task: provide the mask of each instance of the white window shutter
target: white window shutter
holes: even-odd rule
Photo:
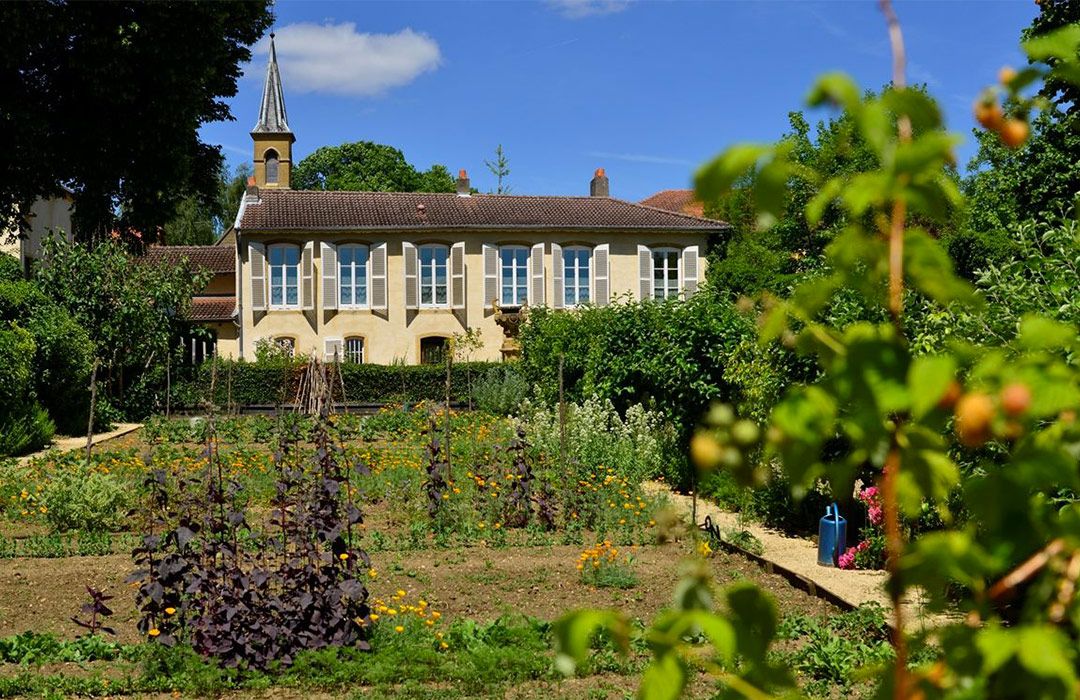
[[[337,246],[331,243],[321,242],[321,271],[322,279],[321,292],[323,309],[333,310],[338,308],[339,291],[338,286],[338,265]]]
[[[610,249],[609,244],[602,244],[595,247],[592,254],[593,282],[592,298],[595,305],[600,306],[608,306],[610,299],[610,284],[609,255]]]
[[[499,279],[498,248],[494,245],[485,243],[482,247],[484,272],[484,307],[488,309],[488,306],[497,302],[499,298]]]
[[[418,288],[419,284],[417,249],[414,244],[407,242],[402,242],[402,246],[404,262],[405,304],[406,309],[412,310],[418,308],[419,289]]]
[[[248,243],[251,279],[251,306],[254,311],[265,311],[267,307],[267,270],[265,245],[260,243]]]
[[[386,243],[380,243],[370,247],[368,270],[368,285],[370,306],[374,309],[387,309],[387,258]]]
[[[639,300],[652,299],[653,275],[653,263],[651,251],[647,246],[639,245],[638,250],[639,274]]]
[[[314,309],[313,279],[313,265],[314,241],[309,241],[304,244],[301,259],[301,269],[302,283],[301,287],[302,301],[302,308],[306,310]]]
[[[339,338],[327,338],[324,342],[324,362],[341,362],[344,360],[343,353],[343,340]]]
[[[465,291],[465,242],[459,242],[452,245],[450,251],[451,297],[451,304],[453,309],[464,309],[466,304]]]
[[[699,275],[699,247],[695,245],[693,246],[687,246],[682,253],[682,288],[687,296],[691,295],[696,292],[698,287]]]
[[[533,306],[541,306],[545,304],[544,273],[544,243],[539,243],[532,246],[531,253],[529,260],[529,275],[531,282],[529,292],[529,304]]]
[[[556,243],[552,243],[553,279],[553,295],[552,306],[557,309],[564,308],[565,304],[564,277],[565,279],[564,263],[562,252],[562,246]]]

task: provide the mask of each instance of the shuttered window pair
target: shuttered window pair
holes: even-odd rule
[[[598,306],[606,306],[610,300],[609,246],[605,243],[591,248],[583,246],[563,246],[553,243],[552,248],[554,297],[553,302],[554,308],[568,308],[591,302]]]
[[[345,243],[338,244],[321,242],[321,264],[322,280],[321,291],[323,308],[328,310],[343,309],[385,309],[387,305],[386,244],[382,243],[372,245]]]
[[[328,338],[324,340],[324,361],[361,364],[364,362],[364,338],[357,336],[344,338]]]
[[[699,246],[690,246],[680,249],[668,247],[651,247],[638,245],[639,298],[643,300],[648,299],[664,299],[675,298],[681,295],[689,296],[697,290],[699,278]]]
[[[413,243],[402,242],[402,250],[404,259],[405,305],[408,310],[423,308],[449,308],[460,309],[465,307],[465,276],[464,243],[460,242],[449,246],[434,244],[417,246]]]
[[[258,311],[270,309],[310,309],[314,308],[312,272],[313,242],[308,242],[303,247],[292,244],[275,244],[268,247],[264,244],[254,243],[249,244],[249,258],[252,284],[252,308]]]

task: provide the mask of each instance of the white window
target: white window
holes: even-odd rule
[[[591,278],[590,274],[591,256],[591,249],[580,246],[570,246],[563,249],[564,300],[565,306],[569,307],[590,302],[590,288]]]
[[[343,308],[368,306],[368,290],[367,285],[369,252],[368,245],[349,244],[338,246],[339,305]]]
[[[500,246],[499,253],[501,276],[501,283],[500,304],[504,306],[521,306],[526,304],[528,299],[528,269],[529,249],[523,246]]]
[[[269,246],[270,283],[270,307],[281,309],[299,308],[300,250],[298,246],[286,244]]]
[[[448,292],[448,264],[449,250],[447,246],[441,245],[425,245],[418,248],[420,301],[420,307],[440,307],[449,305]]]
[[[680,251],[670,248],[660,248],[652,250],[653,272],[653,298],[661,300],[678,297],[680,289],[679,276]]]
[[[344,361],[361,365],[364,361],[364,339],[360,337],[350,337],[345,339],[344,348]]]

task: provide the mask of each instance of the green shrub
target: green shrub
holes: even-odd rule
[[[46,410],[36,403],[31,403],[0,418],[0,455],[20,455],[42,449],[50,443],[55,432],[55,425]]]
[[[49,443],[55,431],[55,425],[37,401],[33,385],[33,360],[36,347],[32,336],[27,330],[13,325],[9,330],[0,330],[0,406],[0,455],[16,455],[40,449]]]
[[[516,413],[529,394],[529,385],[513,365],[506,365],[489,368],[473,385],[473,397],[477,408],[498,415],[510,415]]]
[[[72,463],[69,468],[46,484],[41,499],[46,509],[45,516],[53,532],[64,532],[75,530],[86,532],[108,532],[121,529],[125,522],[130,503],[130,496],[123,482],[113,476],[94,469],[87,470]]]
[[[19,280],[24,278],[22,267],[18,258],[14,256],[0,253],[0,283]]]

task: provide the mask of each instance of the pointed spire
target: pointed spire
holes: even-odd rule
[[[267,69],[262,100],[260,108],[259,119],[252,133],[292,133],[288,125],[274,41],[275,33],[270,33],[270,56]]]

